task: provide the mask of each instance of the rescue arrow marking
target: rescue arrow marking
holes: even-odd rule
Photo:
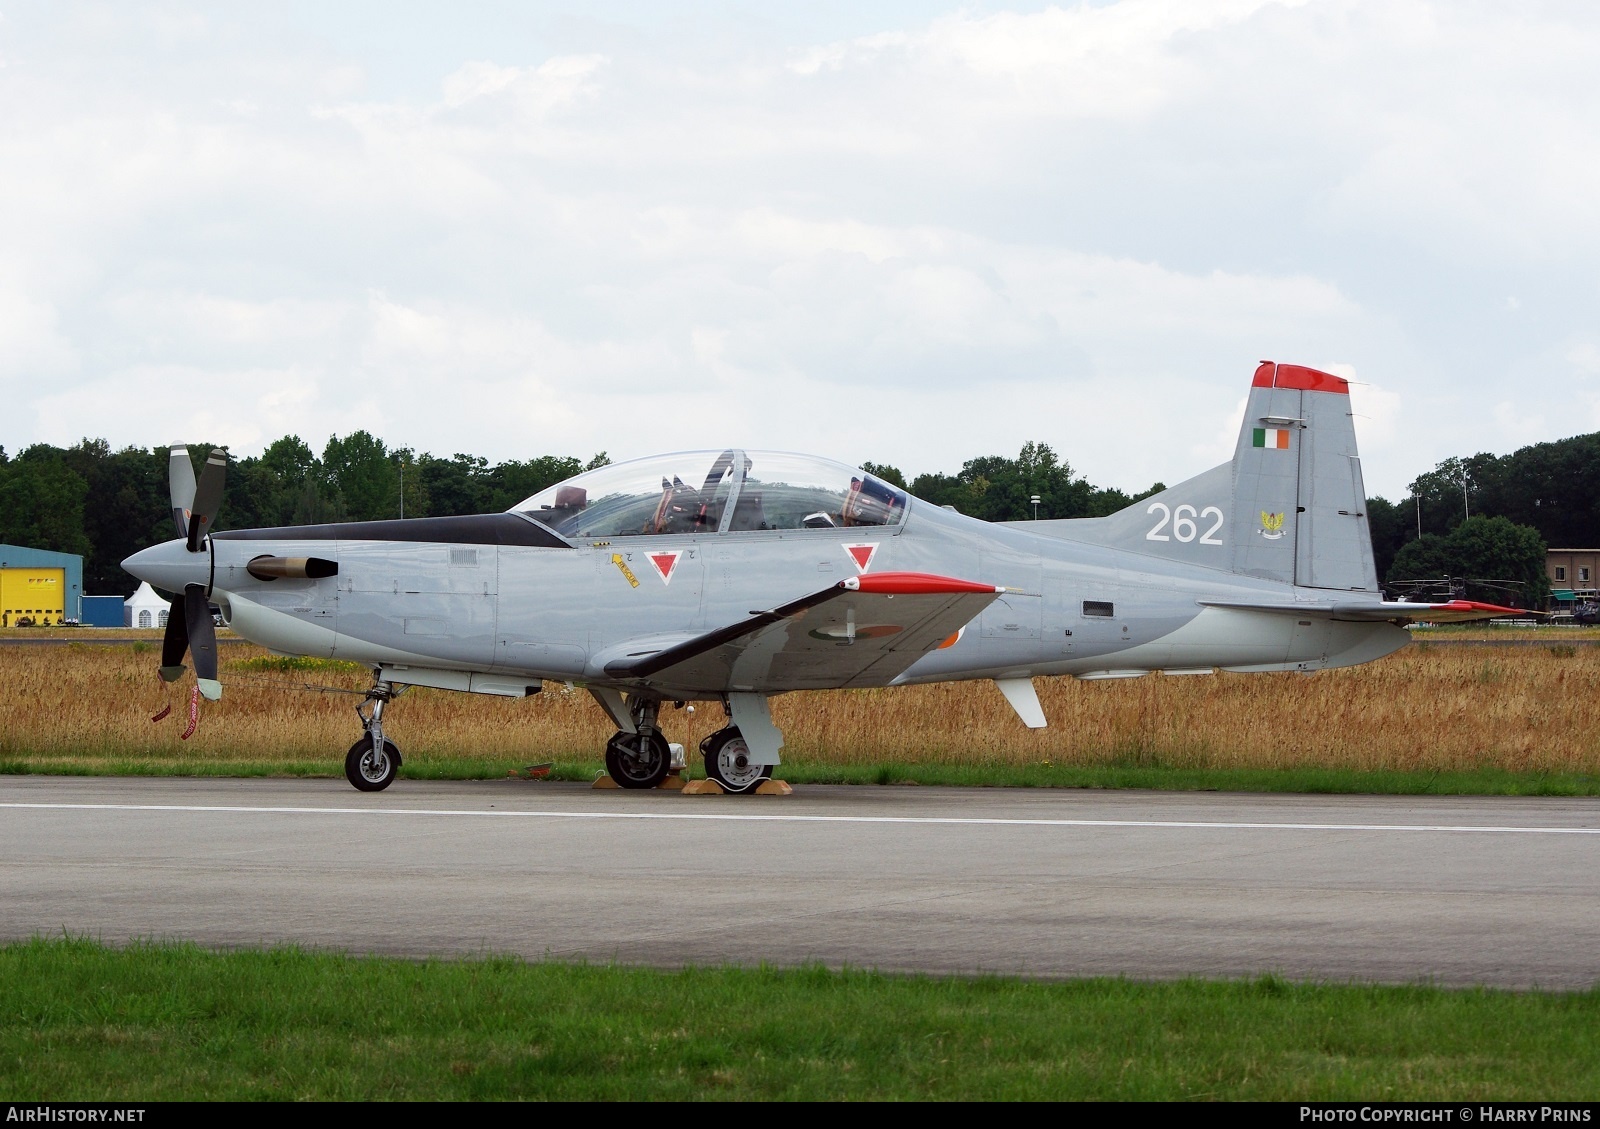
[[[613,553],[611,556],[611,560],[634,589],[639,586],[639,582],[635,575],[628,566],[621,554]]]

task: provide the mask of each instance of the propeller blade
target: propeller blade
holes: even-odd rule
[[[222,689],[217,677],[218,668],[215,632],[205,585],[188,585],[183,600],[189,647],[194,663],[200,694],[208,700],[215,701],[220,698]]]
[[[196,493],[196,478],[187,448],[181,444],[173,444],[169,453],[169,486],[172,512],[179,538],[188,538],[191,511]]]
[[[169,683],[177,681],[185,672],[184,658],[189,646],[189,636],[185,606],[185,597],[180,594],[173,599],[168,613],[162,647],[162,664],[158,671],[160,678]]]
[[[198,552],[202,541],[209,530],[222,501],[226,471],[226,453],[219,449],[213,449],[208,457],[195,491],[187,535],[189,552]]]

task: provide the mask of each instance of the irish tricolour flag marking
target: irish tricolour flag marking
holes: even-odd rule
[[[1254,428],[1252,434],[1252,446],[1256,448],[1262,448],[1286,450],[1290,448],[1290,431],[1286,429]]]

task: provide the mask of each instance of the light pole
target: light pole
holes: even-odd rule
[[[1041,502],[1041,496],[1037,494],[1033,494],[1031,497],[1031,503],[1034,510],[1033,519],[1038,521],[1038,508]]]
[[[1464,509],[1466,519],[1470,520],[1470,504],[1468,498],[1468,481],[1467,477],[1464,473],[1461,482],[1463,491]]]
[[[403,459],[399,465],[399,479],[400,493],[399,516],[402,521],[405,517],[404,508],[404,472],[406,467],[406,463]]]

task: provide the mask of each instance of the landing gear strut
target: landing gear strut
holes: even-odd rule
[[[359,790],[372,792],[384,790],[394,781],[401,763],[401,754],[395,743],[384,738],[382,717],[385,705],[405,690],[381,679],[376,681],[356,710],[366,733],[350,748],[345,761],[345,774],[350,783]]]
[[[629,709],[635,728],[633,734],[619,730],[607,743],[605,757],[606,771],[618,786],[627,789],[649,789],[659,787],[671,768],[672,754],[668,743],[657,725],[660,702],[656,699],[640,697],[629,700]]]
[[[751,792],[772,775],[772,766],[751,764],[750,750],[738,727],[728,726],[711,734],[701,742],[707,777],[717,782],[725,792],[736,794]]]

